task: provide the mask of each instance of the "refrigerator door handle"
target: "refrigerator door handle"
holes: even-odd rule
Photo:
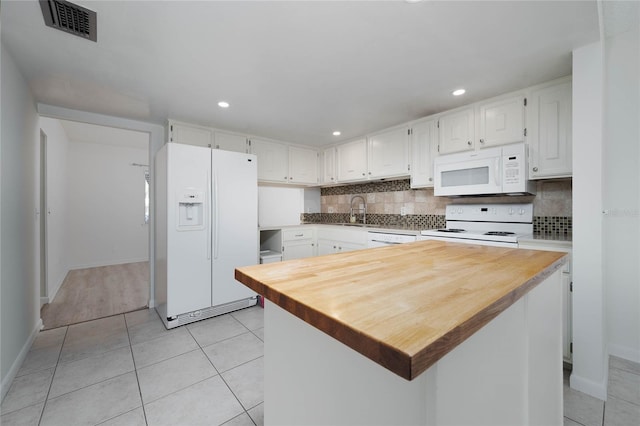
[[[219,218],[218,195],[218,185],[217,172],[214,172],[213,177],[213,183],[214,217],[214,232],[213,239],[214,243],[213,252],[214,259],[218,259],[218,248],[219,240],[218,236],[219,226]]]
[[[207,230],[207,243],[206,241],[207,249],[207,260],[211,260],[211,235],[212,231],[211,227],[212,225],[212,221],[211,217],[212,215],[211,206],[212,202],[211,193],[211,180],[210,173],[211,172],[207,171],[207,190],[208,204],[208,208],[206,213],[208,218],[207,223],[208,221]]]

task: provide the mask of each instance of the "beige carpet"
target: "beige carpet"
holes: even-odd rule
[[[54,299],[51,303],[44,305],[41,310],[41,316],[45,329],[50,329],[132,311],[147,307],[149,295],[149,262],[139,262],[75,270],[69,272]]]

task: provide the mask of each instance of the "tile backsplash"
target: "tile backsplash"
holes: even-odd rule
[[[537,192],[536,196],[516,196],[457,198],[435,197],[432,188],[410,189],[410,180],[406,179],[321,188],[321,214],[304,214],[302,218],[304,222],[347,222],[350,209],[351,196],[362,195],[367,201],[367,221],[374,224],[388,224],[415,227],[432,228],[444,226],[445,205],[450,204],[466,204],[475,203],[479,204],[498,203],[534,203],[534,230],[539,231],[566,233],[571,232],[572,220],[572,183],[571,179],[537,181]],[[400,215],[403,207],[405,215]]]

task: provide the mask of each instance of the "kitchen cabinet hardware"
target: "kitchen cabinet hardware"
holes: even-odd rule
[[[469,140],[467,143],[468,146],[471,146],[472,144],[471,140],[470,142]]]
[[[533,167],[533,171],[536,172],[538,172],[539,168],[537,167]]]
[[[484,142],[486,141],[482,138],[478,140],[480,141],[479,142],[482,144],[486,143]]]

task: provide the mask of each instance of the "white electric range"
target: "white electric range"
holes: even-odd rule
[[[446,228],[426,230],[421,231],[421,240],[436,240],[493,246],[510,247],[517,247],[519,238],[533,236],[533,204],[466,204],[448,205],[445,212]]]

